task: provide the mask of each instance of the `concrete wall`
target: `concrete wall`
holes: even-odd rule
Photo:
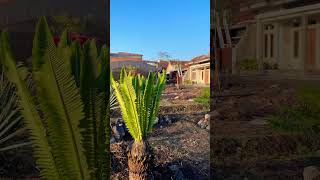
[[[210,63],[204,63],[206,64],[202,64],[192,65],[190,66],[185,74],[184,79],[185,80],[191,81],[196,84],[203,85],[209,85],[210,83]],[[193,79],[192,75],[194,74],[191,72],[195,72],[195,79]],[[203,80],[202,77],[202,72],[203,74]]]
[[[256,24],[249,24],[246,29],[246,31],[244,35],[236,46],[235,48],[236,58],[238,62],[247,59],[255,59],[256,57]]]
[[[303,53],[303,34],[302,29],[301,27],[295,28],[287,24],[283,23],[280,25],[279,38],[279,47],[280,45],[279,52],[279,69],[284,70],[296,70],[303,71],[304,69],[303,63],[305,59],[304,60]],[[299,33],[299,46],[298,57],[294,57],[294,33],[295,31]]]

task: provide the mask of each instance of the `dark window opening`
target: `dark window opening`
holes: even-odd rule
[[[269,35],[265,34],[264,39],[264,46],[265,56],[267,59],[268,55],[268,36]]]
[[[274,41],[274,35],[272,34],[270,34],[270,55],[271,59],[273,57],[274,43],[273,45]]]
[[[294,57],[297,58],[298,58],[299,54],[299,33],[300,32],[296,31],[294,33]]]

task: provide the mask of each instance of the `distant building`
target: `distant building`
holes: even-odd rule
[[[139,54],[124,52],[120,52],[116,53],[111,53],[110,56],[111,63],[114,62],[124,61],[128,61],[141,62],[143,59],[143,55]]]
[[[317,0],[257,0],[252,1],[242,0],[232,0],[231,10],[232,14],[230,31],[233,40],[234,54],[233,62],[236,63],[246,59],[256,59],[261,69],[263,64],[268,64],[280,70],[290,70],[296,72],[316,72],[320,71],[320,45],[320,2]]]
[[[180,68],[183,69],[185,65],[185,64],[189,63],[187,61],[171,60],[169,60],[166,69],[167,74],[168,73],[178,71]]]
[[[159,68],[157,67],[157,63],[152,61],[144,61],[143,59],[143,55],[141,54],[132,53],[124,52],[120,52],[116,53],[111,53],[110,56],[110,67],[115,78],[119,78],[120,72],[123,67],[132,72],[134,72],[146,76],[151,72],[155,72],[159,71]]]
[[[169,64],[169,62],[167,61],[160,60],[158,63],[158,67],[162,69],[166,70]]]
[[[194,84],[205,85],[209,85],[210,83],[210,56],[208,55],[202,55],[194,58],[189,62],[185,64],[186,71],[185,72],[184,77],[184,81],[188,81],[193,83]]]

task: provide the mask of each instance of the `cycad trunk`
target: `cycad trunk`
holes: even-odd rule
[[[134,141],[130,147],[129,146],[128,155],[129,176],[129,180],[148,180],[153,179],[152,170],[153,162],[154,158],[153,155],[152,150],[147,141]]]

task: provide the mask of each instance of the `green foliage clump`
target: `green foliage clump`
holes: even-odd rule
[[[54,32],[52,33],[58,34],[62,33],[65,29],[67,29],[72,32],[83,33],[84,33],[88,32],[91,26],[94,26],[94,18],[89,15],[82,18],[76,17],[66,14],[62,15],[52,16],[51,19],[52,23],[51,30]]]
[[[23,127],[22,120],[22,116],[17,105],[17,96],[15,93],[15,89],[12,83],[9,82],[4,75],[4,71],[2,65],[0,68],[0,152],[5,151],[11,150],[17,148],[28,145],[30,145],[30,142],[26,142],[19,137],[26,132],[26,128]]]
[[[242,70],[257,70],[258,68],[258,63],[256,59],[246,59],[244,60],[239,62],[238,65],[241,71]]]
[[[297,97],[300,103],[301,104],[295,107],[283,106],[277,114],[272,116],[267,119],[272,126],[277,129],[290,132],[302,133],[310,135],[320,135],[320,88],[314,87],[305,87],[300,89]]]
[[[202,89],[200,94],[201,95],[195,98],[195,102],[197,102],[205,105],[209,105],[210,103],[210,88],[208,87],[206,87]]]
[[[33,44],[32,57],[32,69],[30,73],[28,68],[23,66],[17,66],[10,49],[7,32],[2,32],[0,40],[0,62],[5,66],[5,73],[8,80],[14,84],[19,98],[19,108],[24,120],[25,125],[29,132],[34,154],[37,165],[40,169],[42,178],[55,180],[62,179],[105,179],[109,178],[109,141],[107,137],[109,124],[108,119],[109,101],[108,97],[110,89],[107,85],[109,80],[109,74],[107,66],[109,54],[106,46],[102,47],[100,55],[98,52],[94,40],[86,42],[82,48],[77,42],[69,42],[66,30],[63,34],[58,46],[55,45],[51,32],[46,20],[43,16],[38,23]],[[32,92],[26,82],[28,82],[26,74],[30,74],[30,77],[34,83],[36,92]]]
[[[135,141],[142,141],[146,139],[148,135],[151,131],[156,119],[159,108],[161,94],[164,88],[166,79],[166,73],[159,74],[150,73],[146,79],[144,76],[138,75],[133,75],[129,72],[128,74],[123,67],[121,71],[119,83],[115,81],[112,75],[111,80],[111,84],[114,89],[121,111],[122,117],[130,133]]]
[[[190,80],[185,80],[184,83],[188,85],[191,85],[192,83],[192,81]]]

